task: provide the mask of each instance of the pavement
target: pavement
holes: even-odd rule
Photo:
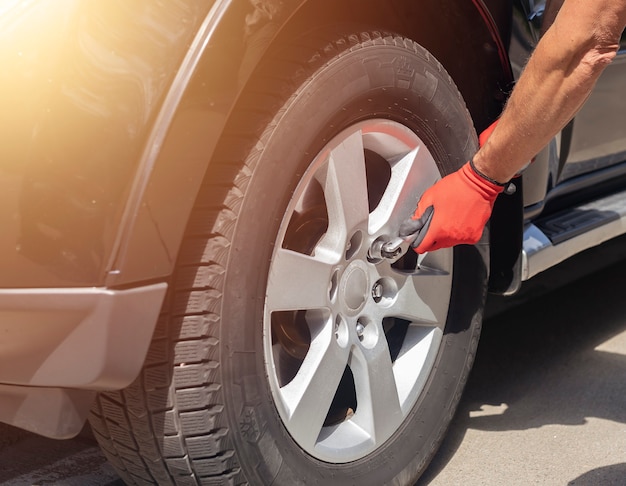
[[[416,486],[584,485],[626,485],[626,237],[585,253],[539,276],[525,284],[520,294],[510,299],[490,298],[476,361],[460,406],[440,450]],[[44,439],[0,424],[0,485],[119,486],[123,484],[96,447],[87,429],[76,439],[68,441]]]
[[[513,303],[493,298],[488,306],[491,314],[485,321],[476,361],[461,403],[442,446],[418,485],[442,486],[519,485],[568,485],[587,486],[626,485],[626,260],[626,239],[622,238],[578,257],[529,282]]]
[[[87,429],[75,439],[63,441],[48,439],[0,424],[0,457],[0,485],[21,486],[47,485],[72,486],[123,486],[124,484],[106,460]]]

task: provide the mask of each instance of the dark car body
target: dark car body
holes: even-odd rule
[[[472,0],[316,1],[311,0],[191,1],[154,2],[150,0],[44,1],[9,1],[0,6],[0,276],[0,421],[53,437],[70,437],[80,430],[97,391],[125,388],[137,375],[143,364],[198,189],[234,104],[269,46],[296,30],[322,23],[356,22],[399,33],[417,41],[435,55],[458,85],[479,132],[497,117],[516,77],[540,36],[545,5],[529,0],[510,2]],[[573,254],[624,232],[621,197],[614,194],[625,187],[626,129],[621,119],[626,109],[626,55],[620,53],[579,115],[538,157],[524,175],[517,194],[499,202],[492,223],[492,291],[511,294],[526,279]]]

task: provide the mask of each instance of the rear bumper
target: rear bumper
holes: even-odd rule
[[[51,289],[20,289],[0,290],[0,421],[52,437],[69,437],[79,432],[83,424],[96,391],[118,389],[128,386],[137,376],[144,362],[167,288],[165,283],[125,290],[112,290],[100,288]]]

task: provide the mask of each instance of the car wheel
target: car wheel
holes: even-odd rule
[[[371,248],[393,237],[402,221],[411,213],[420,194],[442,176],[458,168],[477,147],[471,118],[455,85],[440,64],[424,48],[405,38],[368,32],[337,36],[318,34],[276,50],[256,74],[239,103],[205,179],[193,213],[164,310],[142,375],[125,391],[101,394],[90,421],[104,452],[127,483],[192,484],[412,484],[423,471],[438,446],[453,415],[471,367],[478,340],[486,287],[486,234],[477,246],[461,246],[417,256],[412,252],[393,259],[378,258]]]

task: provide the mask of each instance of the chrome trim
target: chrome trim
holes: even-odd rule
[[[522,257],[522,280],[525,281],[576,254],[621,235],[626,234],[626,190],[595,201],[572,208],[566,213],[571,213],[572,211],[601,213],[605,215],[606,222],[590,230],[566,240],[556,245],[552,243],[546,234],[535,224],[528,225],[524,233]]]

